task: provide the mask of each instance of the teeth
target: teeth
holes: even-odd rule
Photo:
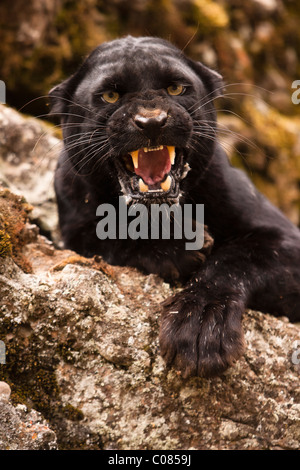
[[[160,184],[162,190],[166,192],[167,191],[170,189],[172,180],[170,176],[171,175],[168,175],[165,181]]]
[[[173,166],[175,159],[175,147],[173,146],[167,146],[167,148],[168,150],[171,163]]]
[[[172,165],[174,164],[175,160],[175,147],[173,146],[167,146],[168,151],[169,153],[169,157]],[[130,152],[130,154],[132,158],[133,164],[136,169],[138,168],[138,154],[139,150],[134,151]],[[163,145],[155,147],[147,147],[143,148],[143,150],[146,154],[147,153],[152,151],[163,150]]]
[[[148,189],[148,184],[147,186],[141,178],[139,180],[139,190],[142,192],[147,192],[149,188]]]
[[[133,163],[135,168],[138,168],[138,154],[139,150],[135,150],[137,151],[130,152],[130,154],[132,158]]]
[[[160,185],[162,190],[165,192],[169,191],[171,187],[172,181],[172,179],[170,175],[168,175],[165,181],[163,181]],[[175,147],[173,146],[167,146],[168,151],[171,164],[172,165],[174,164],[175,160]],[[138,182],[140,192],[150,192],[148,185],[144,182],[142,178],[140,178]],[[135,151],[130,152],[132,159],[134,167],[136,170],[138,167],[138,156],[139,150],[135,150]],[[153,151],[162,150],[163,150],[164,146],[160,145],[162,146],[152,147],[146,147],[142,149],[145,153]]]
[[[165,192],[169,191],[172,182],[172,178],[168,175],[165,181],[160,184],[162,190]],[[140,192],[151,192],[149,189],[148,185],[144,183],[144,181],[140,178],[138,183]],[[154,191],[157,192],[157,190]]]
[[[163,145],[159,146],[153,147],[146,147],[143,149],[145,153],[153,151],[162,150],[163,150]]]

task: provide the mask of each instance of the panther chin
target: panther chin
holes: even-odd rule
[[[178,148],[168,145],[157,145],[159,146],[145,147],[131,151],[119,158],[116,163],[119,181],[123,194],[128,202],[135,200],[147,201],[148,200],[152,202],[156,201],[172,203],[178,203],[181,195],[180,187],[180,183],[186,176],[190,169],[189,165],[186,161],[184,149]]]

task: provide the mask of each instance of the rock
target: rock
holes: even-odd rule
[[[48,424],[39,413],[33,410],[29,412],[25,405],[19,405],[15,407],[10,403],[4,402],[0,398],[0,420],[1,424],[0,431],[0,450],[57,450],[57,445],[55,433],[49,428]]]
[[[10,387],[6,382],[0,381],[0,401],[8,401],[10,397],[11,391]]]
[[[280,10],[280,2],[279,2],[276,0],[252,0],[253,4],[258,6],[265,14],[271,14],[275,12]]]
[[[23,248],[24,256],[31,261],[32,273],[26,273],[8,256],[0,259],[0,306],[1,316],[0,337],[6,345],[6,364],[1,367],[1,377],[11,388],[11,400],[41,413],[51,428],[35,420],[32,428],[20,423],[16,411],[4,403],[0,409],[10,422],[11,446],[31,449],[35,444],[28,436],[40,436],[36,444],[44,448],[55,447],[55,435],[60,449],[164,449],[298,449],[300,444],[300,422],[299,361],[293,360],[300,328],[284,319],[278,319],[252,311],[245,312],[244,325],[247,348],[244,356],[222,376],[212,379],[195,378],[183,379],[177,371],[167,369],[159,354],[158,340],[160,303],[175,290],[153,275],[146,276],[133,269],[108,266],[99,257],[87,259],[65,250],[57,250],[43,237],[36,235]],[[21,443],[18,439],[20,425],[27,433]],[[0,433],[4,448],[8,443]],[[47,434],[41,437],[40,429]]]
[[[53,174],[61,147],[61,141],[56,136],[55,128],[37,119],[24,116],[9,107],[0,104],[0,184],[10,189],[15,193],[26,198],[27,202],[33,205],[33,210],[30,215],[31,219],[40,226],[43,233],[51,234],[52,239],[57,240],[57,227],[58,221],[53,184]]]

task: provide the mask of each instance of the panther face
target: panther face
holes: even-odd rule
[[[216,121],[213,100],[221,92],[221,77],[206,67],[187,58],[183,53],[166,41],[160,39],[128,37],[103,44],[94,50],[75,74],[50,92],[53,113],[61,114],[62,118],[65,148],[77,172],[95,180],[103,173],[103,165],[117,184],[112,189],[126,196],[127,201],[161,202],[178,202],[183,190],[183,182],[190,169],[196,166],[205,169],[215,145]]]

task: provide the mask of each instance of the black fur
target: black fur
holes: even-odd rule
[[[161,322],[160,341],[161,353],[168,365],[177,366],[184,375],[212,375],[221,373],[243,353],[242,314],[247,306],[278,315],[287,315],[291,321],[300,321],[300,231],[255,189],[244,173],[232,167],[216,139],[216,119],[213,99],[222,92],[222,80],[218,74],[184,56],[179,50],[164,40],[152,38],[134,38],[128,37],[98,46],[75,74],[50,92],[53,113],[61,115],[65,147],[58,165],[55,182],[62,235],[66,246],[86,256],[101,254],[109,263],[134,266],[148,273],[153,272],[169,280],[189,280],[183,290],[165,304]],[[103,202],[117,206],[122,187],[129,197],[149,204],[154,201],[159,202],[201,203],[205,205],[205,221],[214,240],[213,250],[204,265],[198,252],[186,251],[182,240],[99,240],[96,235],[96,207]],[[157,145],[171,145],[177,148],[177,177],[173,175],[174,188],[169,193],[153,197],[130,188],[128,174],[120,163],[127,153],[137,149]],[[156,118],[143,127],[137,118],[141,110],[161,110],[164,123],[158,123]],[[120,98],[115,104],[103,101],[103,92],[118,91]],[[166,90],[172,84],[184,85],[185,93],[171,97]],[[180,177],[187,161],[191,169],[185,178]]]

